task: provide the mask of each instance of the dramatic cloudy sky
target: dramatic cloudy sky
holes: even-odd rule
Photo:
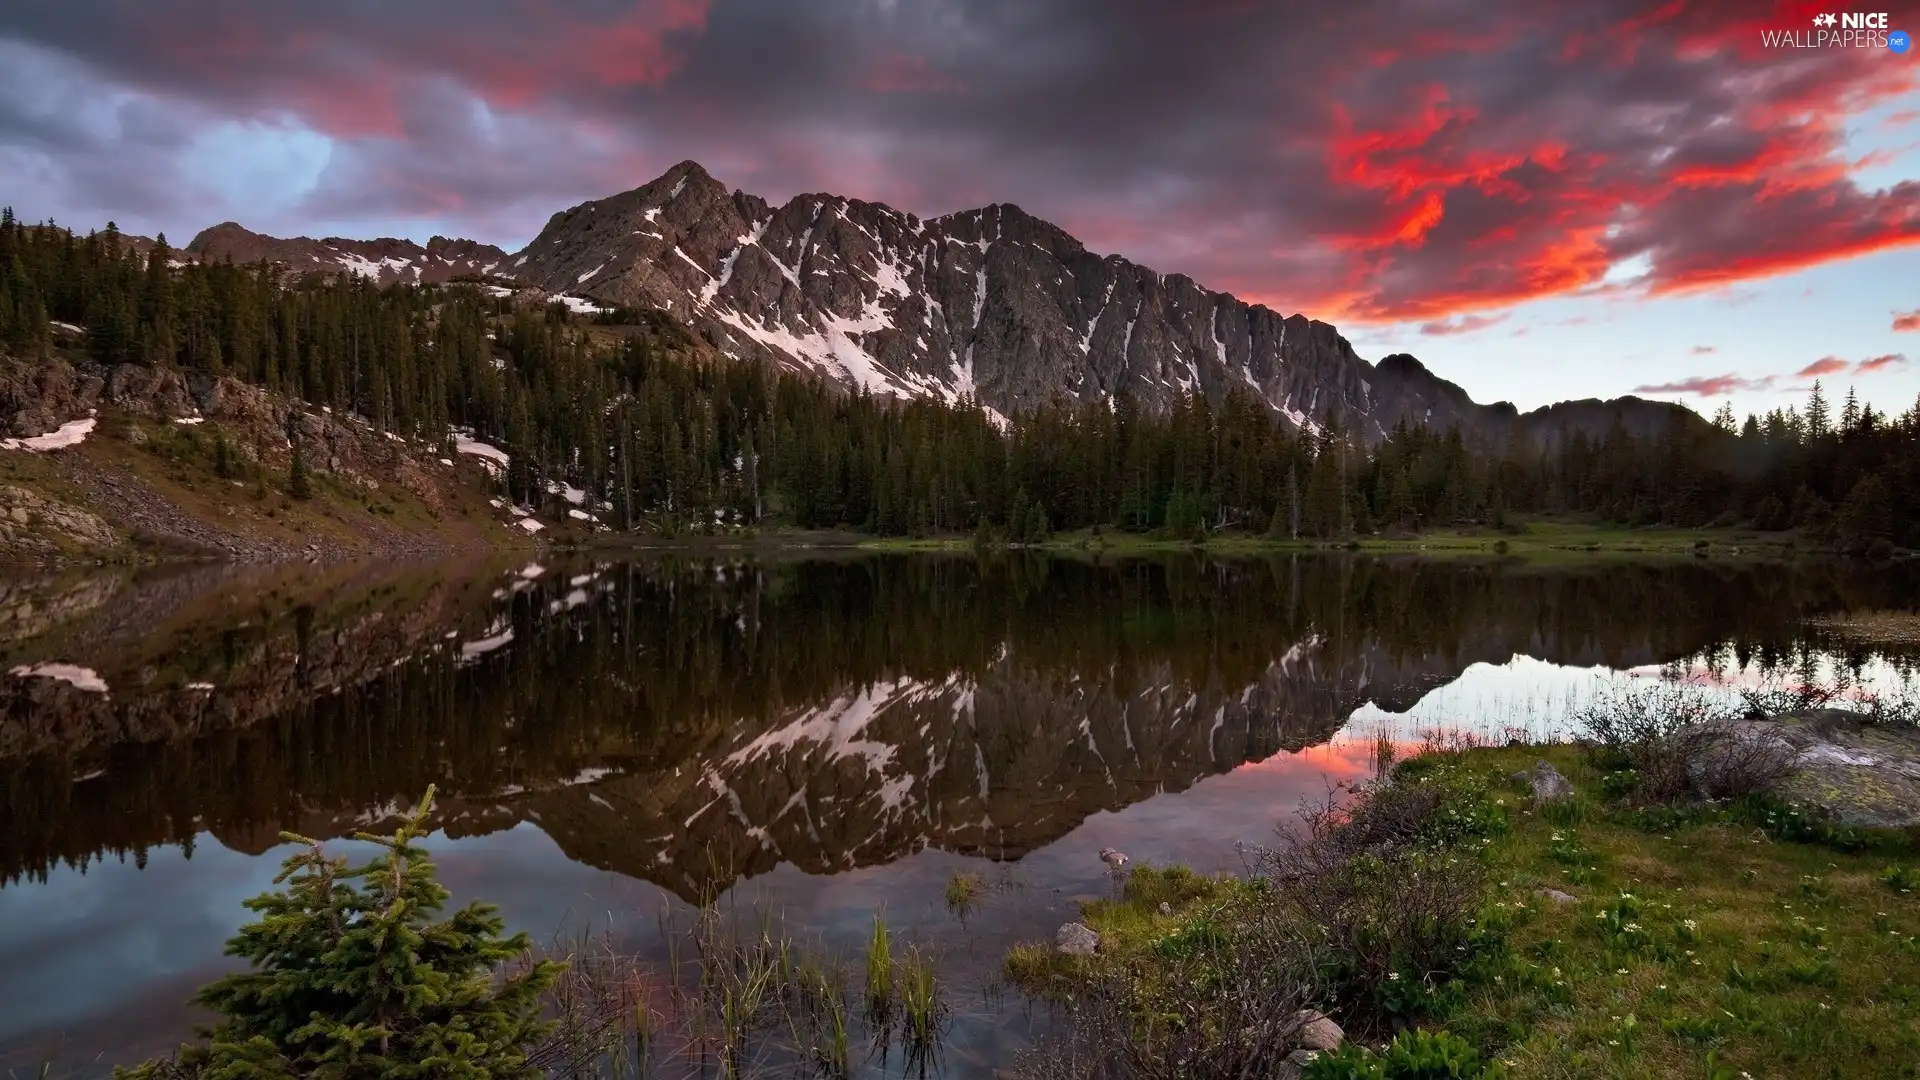
[[[729,184],[775,199],[827,190],[931,215],[1006,200],[1061,224],[1090,244],[1277,308],[1338,322],[1368,358],[1410,350],[1481,398],[1522,403],[1632,391],[1743,410],[1799,399],[1815,375],[1902,409],[1920,392],[1920,49],[1764,47],[1763,30],[1812,31],[1814,15],[1852,7],[1748,0],[1353,0],[1335,4],[1218,0],[18,0],[0,20],[0,197],[25,217],[186,237],[225,218],[274,234],[468,236],[518,248],[559,208],[640,184],[689,157]],[[1920,1],[1865,0],[1909,32],[1920,31]]]

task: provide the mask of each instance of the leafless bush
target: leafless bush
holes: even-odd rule
[[[1302,806],[1301,815],[1304,826],[1317,843],[1347,853],[1410,843],[1425,831],[1442,804],[1442,792],[1432,785],[1382,783],[1355,789],[1351,798],[1341,799],[1336,791],[1321,804]]]
[[[1878,726],[1915,728],[1920,726],[1920,696],[1908,689],[1898,693],[1868,695],[1863,699],[1866,707],[1865,719]]]
[[[1730,798],[1766,791],[1791,772],[1798,757],[1798,750],[1777,735],[1743,724],[1718,724],[1703,729],[1694,741],[1689,778],[1695,791],[1708,798]]]
[[[1256,866],[1286,920],[1309,928],[1327,959],[1353,1019],[1366,1021],[1379,1000],[1369,1001],[1358,991],[1377,991],[1403,979],[1419,984],[1442,979],[1454,968],[1482,899],[1485,871],[1477,859],[1418,841],[1445,802],[1429,785],[1408,785],[1375,788],[1359,801],[1342,807],[1333,801],[1302,808],[1303,829],[1275,848],[1256,852]]]
[[[1709,798],[1725,798],[1765,791],[1793,770],[1798,754],[1794,747],[1774,733],[1741,716],[1777,712],[1790,694],[1793,705],[1830,700],[1831,689],[1801,687],[1791,691],[1776,687],[1743,691],[1741,707],[1691,685],[1663,683],[1621,685],[1596,698],[1580,715],[1596,765],[1606,770],[1631,769],[1638,775],[1638,797],[1651,802],[1667,802],[1693,795]]]
[[[1024,1080],[1225,1080],[1275,1075],[1297,1043],[1301,1011],[1323,995],[1317,977],[1319,945],[1270,905],[1235,912],[1232,933],[1215,935],[1202,930],[1168,941],[1155,951],[1151,969],[1118,967],[1102,970],[1066,1005],[1056,1034],[1015,1061],[1011,1074]]]
[[[1668,801],[1684,795],[1693,789],[1693,770],[1696,759],[1723,736],[1724,726],[1738,714],[1734,707],[1700,688],[1684,684],[1636,682],[1616,685],[1596,696],[1575,718],[1588,739],[1595,765],[1607,770],[1632,768],[1638,775],[1641,796],[1654,801]]]
[[[1771,679],[1759,686],[1738,689],[1747,718],[1754,719],[1774,716],[1783,712],[1826,707],[1842,694],[1843,687],[1836,684],[1825,684],[1814,682],[1791,684],[1775,679]]]

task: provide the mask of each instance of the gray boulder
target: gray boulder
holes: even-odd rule
[[[1571,783],[1548,761],[1541,759],[1527,775],[1536,805],[1570,797],[1575,793]]]
[[[1100,939],[1098,934],[1081,923],[1065,923],[1056,933],[1056,951],[1063,954],[1091,956],[1096,952]]]
[[[1295,1017],[1300,1023],[1297,1039],[1300,1049],[1310,1051],[1324,1051],[1338,1048],[1344,1041],[1344,1029],[1320,1011],[1308,1009],[1300,1011]]]
[[[1290,1053],[1273,1074],[1275,1080],[1299,1080],[1303,1075],[1305,1070],[1318,1056],[1318,1051],[1306,1049],[1297,1049]]]

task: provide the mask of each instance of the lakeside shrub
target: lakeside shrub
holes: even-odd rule
[[[1742,710],[1695,687],[1669,684],[1636,684],[1612,687],[1581,710],[1576,719],[1587,739],[1589,763],[1605,775],[1601,787],[1608,797],[1666,804],[1694,796],[1715,799],[1742,797],[1766,791],[1791,771],[1797,754],[1793,747],[1775,736],[1736,725],[1743,715],[1753,715],[1762,699],[1749,695]]]
[[[1603,773],[1631,770],[1638,779],[1634,790],[1645,799],[1657,802],[1670,801],[1688,793],[1693,788],[1693,761],[1709,746],[1724,723],[1735,718],[1735,709],[1693,687],[1637,683],[1610,687],[1586,706],[1574,718],[1588,740],[1590,763]]]
[[[1086,921],[1101,926],[1101,952],[1093,957],[1063,955],[1048,945],[1017,946],[1008,953],[1004,972],[1013,986],[1058,1008],[1062,1022],[1040,1046],[1016,1059],[1011,1075],[1038,1080],[1182,1080],[1269,1075],[1281,1067],[1301,1025],[1300,1011],[1325,999],[1319,943],[1275,904],[1259,880],[1198,874],[1185,867],[1134,867],[1117,898],[1084,903]]]
[[[1351,801],[1302,808],[1302,829],[1277,848],[1257,852],[1256,871],[1284,915],[1305,927],[1321,946],[1323,980],[1347,1023],[1365,1029],[1448,1014],[1461,1000],[1460,974],[1504,948],[1501,932],[1482,918],[1487,873],[1479,851],[1511,827],[1504,798],[1495,794],[1487,779],[1459,765],[1458,755],[1441,754],[1412,759],[1396,768],[1394,782],[1360,790]]]

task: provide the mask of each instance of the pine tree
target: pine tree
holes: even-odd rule
[[[282,838],[306,848],[287,859],[275,883],[287,886],[245,902],[259,919],[240,928],[226,951],[251,962],[252,970],[227,976],[201,990],[195,1001],[221,1015],[205,1044],[183,1047],[176,1062],[156,1062],[117,1073],[117,1080],[151,1080],[184,1074],[220,1078],[323,1078],[327,1080],[387,1080],[391,1078],[532,1078],[542,1074],[527,1063],[527,1049],[546,1035],[552,1025],[539,1021],[540,997],[560,973],[561,964],[539,961],[496,981],[494,970],[524,954],[530,942],[524,933],[502,938],[503,922],[489,905],[474,903],[438,920],[450,892],[435,880],[433,863],[415,840],[425,832],[434,792],[431,787],[415,812],[391,837],[357,836],[387,850],[359,869],[327,856],[317,841],[286,832]]]
[[[1829,433],[1831,421],[1829,407],[1825,398],[1821,382],[1816,379],[1812,387],[1805,416],[1805,428],[1807,440],[1813,441]]]
[[[297,433],[292,440],[292,457],[289,480],[289,493],[293,498],[304,500],[310,498],[312,494],[311,481],[301,439]]]
[[[1865,546],[1876,540],[1888,539],[1892,533],[1891,495],[1888,487],[1878,474],[1869,473],[1857,481],[1841,504],[1835,524],[1841,540],[1852,545]]]

